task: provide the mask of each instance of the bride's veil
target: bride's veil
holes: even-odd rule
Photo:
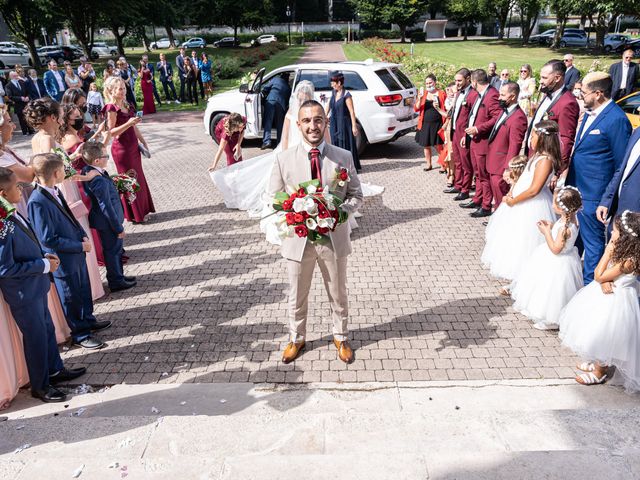
[[[289,119],[288,147],[290,148],[301,142],[301,135],[296,122],[298,117],[298,112],[302,103],[308,100],[314,99],[315,89],[313,83],[308,80],[303,80],[297,84],[291,99],[287,115]],[[282,150],[282,143],[278,146],[278,150]]]

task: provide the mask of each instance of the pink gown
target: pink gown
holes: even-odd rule
[[[17,393],[19,388],[27,384],[29,380],[22,344],[22,336],[14,320],[9,307],[0,294],[0,410],[8,408],[11,401]]]
[[[140,152],[138,146],[138,140],[133,128],[129,128],[118,136],[113,139],[111,150],[112,157],[116,166],[118,173],[126,173],[130,170],[133,170],[140,185],[140,189],[136,195],[136,199],[131,203],[121,194],[121,199],[126,220],[139,223],[143,222],[148,213],[155,213],[152,197],[142,168],[142,161]],[[133,115],[131,111],[127,112],[124,111],[114,104],[107,104],[103,110],[103,114],[107,115],[108,112],[116,112],[116,127],[120,126],[127,122]]]

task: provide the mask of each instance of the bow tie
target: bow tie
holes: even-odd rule
[[[554,92],[549,92],[551,93],[546,93],[546,97],[550,100],[552,100]]]
[[[593,110],[585,110],[585,114],[589,115],[588,116],[594,117],[598,114]]]

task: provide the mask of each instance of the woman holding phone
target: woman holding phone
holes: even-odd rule
[[[445,107],[446,96],[445,92],[436,88],[437,79],[433,73],[426,76],[424,87],[421,87],[414,108],[415,112],[419,112],[419,116],[415,138],[416,143],[422,146],[424,151],[426,166],[423,171],[429,171],[433,169],[432,160],[432,147],[440,147],[444,142],[439,133],[443,124],[443,120],[446,116]]]
[[[137,127],[142,118],[136,115],[126,99],[126,85],[122,78],[114,76],[108,78],[104,83],[105,105],[103,111],[110,136],[113,139],[111,153],[118,172],[135,176],[140,186],[140,190],[136,195],[135,201],[130,202],[121,195],[126,220],[136,223],[142,223],[148,213],[154,213],[155,211],[152,198],[147,184],[143,170],[140,150],[142,145],[148,151],[148,145],[142,134]]]

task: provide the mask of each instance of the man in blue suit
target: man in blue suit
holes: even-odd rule
[[[180,101],[183,102],[185,101],[185,93],[186,77],[186,73],[184,67],[186,55],[185,54],[185,48],[181,47],[179,50],[179,54],[176,58],[176,66],[178,70],[178,75],[180,83]]]
[[[30,69],[28,73],[29,75],[25,83],[30,100],[35,100],[40,98],[49,97],[45,87],[43,80],[39,78],[35,69]]]
[[[627,143],[631,133],[631,125],[623,111],[611,99],[612,81],[610,76],[603,72],[593,72],[584,77],[581,91],[586,111],[577,133],[566,183],[577,187],[583,196],[583,209],[578,215],[580,226],[580,236],[577,246],[584,254],[583,278],[586,285],[593,280],[594,271],[605,249],[605,227],[597,218],[596,211],[605,192],[615,173],[622,164]]]
[[[598,219],[604,224],[609,218],[613,219],[619,213],[629,210],[640,213],[640,128],[637,128],[632,135],[626,149],[623,162],[619,166],[601,199],[597,212]]]
[[[160,61],[157,63],[156,68],[159,73],[159,78],[164,90],[166,102],[172,101],[169,91],[171,91],[173,95],[173,99],[177,105],[180,102],[177,97],[175,86],[172,78],[173,72],[171,63],[166,60],[165,54],[160,54]]]
[[[32,165],[39,183],[29,199],[28,210],[37,237],[46,253],[55,254],[60,260],[60,267],[54,273],[54,280],[72,336],[73,343],[88,349],[102,348],[105,344],[95,337],[92,333],[108,328],[112,323],[108,321],[98,322],[93,314],[93,304],[90,283],[86,261],[86,253],[91,250],[91,244],[85,231],[73,215],[64,197],[55,186],[63,182],[65,175],[63,162],[55,153],[34,155]]]
[[[156,85],[155,78],[155,68],[154,64],[149,62],[148,55],[144,54],[141,59],[146,63],[147,67],[150,71],[152,88],[154,97],[157,103],[160,105],[162,104]]]
[[[123,252],[124,224],[124,214],[120,196],[106,169],[109,157],[101,143],[94,141],[90,141],[84,144],[82,155],[87,165],[82,172],[85,176],[94,170],[100,174],[89,181],[83,182],[84,189],[91,202],[89,217],[90,226],[97,230],[102,244],[109,288],[113,292],[129,289],[136,285],[135,277],[126,277],[123,272],[122,256]]]
[[[55,60],[51,60],[48,65],[49,70],[44,75],[44,84],[48,96],[59,102],[60,102],[66,89],[66,84],[62,74],[59,70]]]
[[[77,378],[86,372],[86,368],[66,369],[60,357],[56,341],[54,326],[48,308],[48,294],[51,282],[50,272],[56,272],[60,264],[58,256],[44,253],[28,220],[15,210],[8,218],[0,230],[0,289],[22,334],[25,358],[29,375],[32,396],[47,402],[61,402],[66,400],[66,395],[52,385]],[[15,174],[7,168],[0,167],[0,196],[10,204],[16,204],[22,199],[22,193]]]
[[[280,142],[285,115],[288,108],[288,102],[291,95],[291,89],[289,83],[289,73],[283,73],[272,78],[269,83],[262,88],[262,94],[266,97],[263,118],[263,125],[264,129],[262,149],[271,148],[271,142],[272,128],[275,124],[277,135],[276,145]]]

